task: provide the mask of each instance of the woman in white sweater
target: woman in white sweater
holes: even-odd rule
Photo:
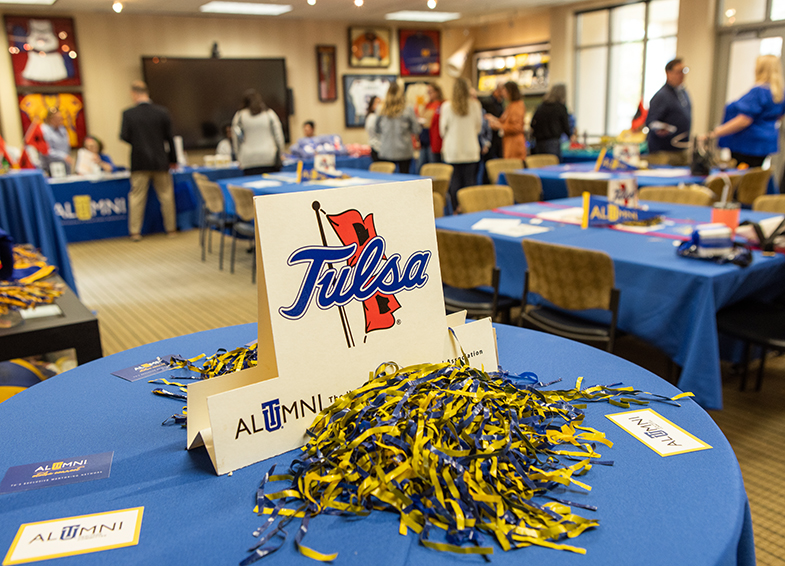
[[[266,106],[259,92],[251,88],[244,94],[243,108],[235,114],[232,123],[232,137],[236,155],[244,175],[256,175],[280,170],[280,157],[284,150],[284,137],[280,120],[275,112]]]
[[[454,211],[457,209],[457,193],[459,189],[476,184],[480,155],[480,147],[478,138],[482,125],[482,110],[480,102],[470,97],[470,87],[468,81],[464,78],[459,78],[454,83],[452,99],[444,103],[441,108],[441,114],[439,126],[442,139],[442,155],[444,162],[451,164],[454,169],[449,191]]]

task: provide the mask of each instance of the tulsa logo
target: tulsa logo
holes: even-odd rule
[[[404,263],[399,253],[386,257],[386,241],[377,234],[372,213],[364,217],[359,211],[351,209],[336,215],[325,214],[318,201],[313,204],[322,241],[322,246],[306,246],[293,252],[286,263],[290,266],[307,264],[307,270],[295,300],[290,306],[279,308],[279,313],[287,319],[294,320],[304,317],[313,301],[323,311],[337,306],[348,348],[355,345],[345,308],[352,301],[363,302],[366,334],[372,331],[392,328],[396,322],[394,313],[402,307],[395,296],[400,291],[423,287],[428,282],[427,269],[432,253],[428,250],[415,252]],[[343,246],[328,246],[320,212],[324,215]]]

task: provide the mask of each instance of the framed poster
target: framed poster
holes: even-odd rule
[[[318,45],[316,47],[318,90],[318,97],[321,102],[328,102],[337,100],[336,53],[336,46]]]
[[[436,30],[409,30],[399,29],[400,73],[401,77],[414,76],[440,76],[440,32]]]
[[[86,129],[83,99],[81,93],[30,93],[28,94],[19,94],[18,96],[23,132],[27,132],[34,118],[38,118],[39,122],[43,122],[47,116],[50,108],[58,108],[63,117],[64,125],[69,135],[70,144],[73,149],[81,147],[86,133]]]
[[[391,31],[386,28],[364,27],[349,27],[349,66],[370,68],[389,67],[390,61]]]
[[[81,82],[76,41],[72,18],[57,18],[5,16],[6,30],[16,86],[20,88],[48,86],[58,87],[73,86],[80,86]]]
[[[428,92],[429,86],[428,82],[421,80],[419,81],[406,82],[404,88],[406,104],[414,108],[416,116],[423,116],[425,112],[425,108],[429,101]]]
[[[365,118],[370,100],[374,95],[384,99],[390,84],[398,78],[394,75],[343,75],[345,114],[345,127],[350,128],[355,127],[359,128],[364,126]]]

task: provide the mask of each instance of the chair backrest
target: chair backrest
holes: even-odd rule
[[[566,177],[566,183],[569,197],[574,197],[581,196],[584,192],[588,192],[593,195],[600,196],[607,196],[608,192],[608,180],[600,179],[588,179],[574,178]]]
[[[537,168],[556,165],[560,163],[558,156],[550,154],[534,154],[526,157],[525,162],[527,168]]]
[[[669,157],[668,152],[656,152],[644,155],[641,157],[650,165],[668,165],[669,161]]]
[[[434,213],[435,218],[439,218],[444,216],[445,202],[445,198],[438,192],[434,191],[432,194],[433,199]]]
[[[234,202],[235,214],[244,222],[250,222],[254,220],[255,216],[254,202],[253,204],[254,193],[252,189],[240,186],[228,185],[228,190]]]
[[[484,286],[491,286],[493,282],[493,272],[496,265],[495,252],[493,241],[488,235],[452,231],[436,229],[441,274],[443,283],[456,288],[467,289]]]
[[[613,260],[606,253],[544,242],[525,238],[522,243],[528,269],[528,291],[536,293],[558,307],[569,310],[602,309],[611,309],[611,294],[615,280]]]
[[[670,186],[652,187],[645,187],[640,189],[638,197],[642,200],[646,200],[703,206],[712,206],[716,199],[714,192],[707,188],[699,185],[693,185],[693,186],[682,188]]]
[[[444,163],[427,163],[422,165],[419,172],[420,175],[426,177],[430,177],[436,180],[445,180],[449,183],[452,177],[454,169],[452,165]]]
[[[505,175],[509,184],[513,191],[515,203],[538,202],[542,197],[542,186],[540,178],[535,175],[510,172]]]
[[[442,179],[432,179],[432,186],[433,192],[439,194],[446,200],[449,189],[450,181]]]
[[[766,194],[768,183],[772,173],[772,170],[764,170],[760,168],[752,168],[742,175],[736,194],[736,199],[743,204],[751,205],[757,197]]]
[[[770,212],[780,214],[785,214],[785,197],[784,193],[779,195],[765,195],[757,197],[752,204],[753,211]]]
[[[389,173],[394,173],[396,168],[395,163],[383,161],[376,161],[371,164],[368,170],[372,172]]]
[[[501,172],[515,171],[515,170],[524,168],[524,163],[522,159],[491,159],[486,162],[486,168],[489,179],[493,185],[498,182],[498,177]]]
[[[193,177],[200,193],[205,206],[209,212],[218,214],[224,212],[224,197],[223,192],[218,184],[210,180],[204,175],[197,173],[193,173]]]
[[[729,175],[712,175],[706,178],[704,185],[715,193],[717,200],[721,199],[726,183],[725,176],[727,177],[730,183],[729,198],[733,198],[741,180],[742,176],[741,174],[727,174]]]
[[[476,212],[506,206],[514,205],[514,198],[512,188],[506,185],[480,185],[478,186],[466,187],[458,190],[457,195],[458,204],[462,213]]]

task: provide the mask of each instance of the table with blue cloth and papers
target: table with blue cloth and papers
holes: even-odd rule
[[[542,184],[543,193],[542,200],[552,200],[568,197],[566,178],[571,177],[589,179],[609,179],[635,176],[639,187],[662,186],[677,186],[681,184],[702,184],[707,177],[691,175],[689,168],[685,167],[677,167],[659,166],[649,169],[625,172],[594,171],[594,163],[573,163],[545,167],[517,170],[516,173],[531,174],[538,176]],[[501,173],[498,180],[498,184],[508,184],[505,173]],[[770,181],[767,192],[772,193],[776,191],[774,183]],[[737,174],[742,172],[734,170],[727,173]]]
[[[259,540],[253,534],[270,516],[252,513],[261,480],[274,463],[276,475],[284,473],[301,452],[294,450],[218,477],[204,448],[186,451],[186,430],[177,425],[161,426],[172,413],[180,412],[184,402],[155,396],[147,379],[126,382],[111,373],[175,352],[187,358],[239,347],[257,338],[257,325],[249,324],[200,332],[145,345],[88,363],[36,385],[0,404],[0,429],[5,437],[0,457],[0,478],[12,467],[112,453],[111,470],[96,480],[0,494],[0,553],[7,554],[21,525],[143,507],[138,543],[99,552],[59,557],[57,564],[87,566],[157,564],[238,564],[250,555],[247,549]],[[596,445],[603,461],[579,479],[591,488],[558,488],[557,496],[580,505],[597,507],[595,511],[573,507],[575,514],[597,520],[600,525],[562,543],[587,550],[582,554],[534,546],[505,552],[489,533],[481,545],[493,547],[493,565],[544,564],[562,566],[599,566],[637,564],[652,566],[754,566],[754,542],[747,498],[740,470],[731,446],[707,413],[689,397],[675,403],[652,402],[649,407],[711,448],[663,457],[605,416],[627,410],[603,402],[587,403],[583,425],[602,431],[614,446]],[[598,349],[550,335],[497,324],[500,365],[512,373],[533,372],[544,382],[562,379],[548,388],[571,389],[582,375],[584,388],[617,383],[672,398],[680,391],[650,372]],[[321,514],[310,519],[303,545],[323,553],[339,553],[333,564],[351,566],[434,566],[485,563],[483,556],[439,552],[421,545],[417,533],[399,534],[401,518],[397,513],[374,511],[366,517]],[[262,565],[312,565],[316,562],[298,552],[294,540],[302,519],[296,518],[285,528],[289,535],[278,551],[255,563]],[[65,522],[52,529],[51,539],[58,543],[64,528],[78,523]],[[154,377],[176,381],[184,370],[169,370]],[[430,528],[431,540],[439,540],[441,529]],[[535,496],[538,505],[548,501]]]
[[[436,219],[437,228],[487,234],[494,240],[497,265],[501,269],[500,294],[521,298],[526,264],[521,242],[524,237],[559,244],[606,252],[614,261],[616,286],[621,292],[618,327],[656,346],[683,368],[678,384],[681,389],[695,393],[695,400],[705,408],[722,409],[720,356],[715,315],[719,309],[752,295],[763,300],[779,294],[785,275],[785,256],[778,254],[770,258],[755,250],[751,266],[744,268],[731,264],[720,265],[711,261],[685,258],[677,255],[674,245],[689,238],[695,224],[710,222],[711,208],[656,202],[647,203],[650,209],[664,212],[665,224],[648,228],[631,226],[624,231],[603,227],[580,229],[581,198],[573,198],[546,202],[522,204],[495,210]],[[760,220],[774,215],[744,210],[740,219]]]
[[[296,173],[288,172],[273,173],[262,175],[222,179],[218,181],[224,193],[227,214],[234,214],[234,203],[228,190],[229,185],[251,188],[256,196],[272,194],[276,194],[360,185],[370,185],[390,182],[394,182],[422,178],[416,175],[391,173],[393,174],[373,172],[365,170],[343,169],[340,172],[349,177],[344,179],[330,178],[314,181],[305,179],[300,183],[296,182]]]
[[[16,170],[0,176],[0,227],[7,231],[18,245],[28,243],[39,249],[51,265],[57,267],[60,276],[72,290],[77,291],[76,285],[68,253],[66,234],[55,212],[55,200],[52,190],[39,170]]]

